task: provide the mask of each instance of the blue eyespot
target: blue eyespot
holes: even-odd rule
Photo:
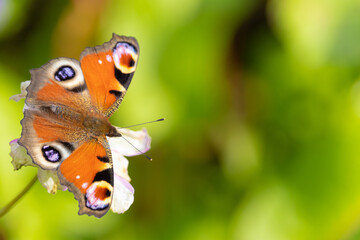
[[[44,157],[47,161],[53,162],[57,162],[60,161],[61,157],[61,155],[59,151],[58,151],[54,148],[50,146],[46,145],[45,144],[42,148],[42,152]]]
[[[75,77],[75,73],[74,69],[70,66],[61,66],[56,72],[54,76],[55,80],[60,81],[65,81],[71,79]]]

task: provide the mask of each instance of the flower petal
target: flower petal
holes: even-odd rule
[[[122,137],[114,137],[108,138],[108,139],[110,146],[112,152],[116,152],[119,154],[126,156],[135,156],[150,150],[151,138],[148,134],[146,129],[144,129],[137,131],[133,131],[128,129],[120,128],[116,128],[118,132],[122,134],[124,136]],[[126,140],[128,140],[133,146],[130,145]],[[137,151],[140,150],[141,152]],[[125,141],[124,138],[126,139]]]
[[[22,99],[26,98],[27,92],[27,88],[30,84],[30,80],[26,81],[25,81],[21,83],[21,93],[19,94],[13,95],[10,99],[15,101],[17,102],[21,100]]]
[[[128,161],[124,156],[119,154],[117,151],[113,151],[113,149],[111,149],[112,151],[112,155],[114,174],[115,174],[125,179],[125,180],[129,182],[131,180],[128,174],[128,170],[127,170],[129,162]]]
[[[13,140],[9,143],[11,148],[10,156],[12,157],[12,163],[14,167],[14,170],[18,170],[23,166],[36,166],[32,161],[31,157],[28,155],[26,149],[22,146],[18,144],[18,139],[14,139],[16,140]]]
[[[116,213],[123,213],[127,210],[128,210],[134,200],[134,189],[130,183],[123,178],[116,174],[115,173],[114,182],[114,187],[113,198],[111,206],[111,210]]]
[[[50,170],[46,170],[39,168],[38,169],[38,178],[40,183],[47,189],[48,193],[53,194],[55,194],[58,188],[61,187],[60,189],[62,188],[59,182],[59,180],[56,171]]]

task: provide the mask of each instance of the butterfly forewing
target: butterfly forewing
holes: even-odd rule
[[[133,38],[129,37],[119,36],[114,34],[112,39],[108,42],[100,46],[85,49],[81,56],[81,66],[84,76],[93,104],[108,117],[112,115],[116,110],[121,102],[128,88],[136,68],[139,54],[139,49],[137,41]]]

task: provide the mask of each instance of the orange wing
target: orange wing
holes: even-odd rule
[[[103,216],[108,210],[111,204],[113,188],[113,172],[110,151],[100,143],[95,141],[93,141],[84,143],[78,148],[66,159],[62,162],[58,170],[58,175],[60,179],[60,183],[69,187],[70,191],[74,193],[75,197],[79,202],[79,214],[95,215],[97,217]],[[109,145],[104,138],[102,141],[105,145]]]
[[[109,117],[117,109],[123,98],[128,88],[136,68],[139,54],[139,48],[137,42],[134,38],[121,36],[114,34],[112,39],[100,46],[85,49],[82,53],[80,63],[89,93],[93,104],[104,114]]]

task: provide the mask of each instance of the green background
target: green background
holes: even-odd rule
[[[295,239],[360,239],[360,4],[357,0],[186,0],[180,1],[158,0],[107,1],[95,0],[0,0],[0,200],[0,207],[10,201],[30,180],[36,173],[36,168],[27,167],[15,172],[11,164],[9,141],[20,136],[23,102],[9,101],[9,97],[20,92],[20,82],[30,79],[29,69],[39,67],[53,58],[62,56],[78,58],[85,47],[99,45],[110,39],[112,33],[137,37],[141,50],[138,68],[125,99],[111,121],[114,125],[125,126],[165,117],[167,121],[146,126],[153,140],[149,155],[154,159],[152,163],[142,156],[129,158],[129,171],[135,191],[135,202],[125,214],[119,215],[110,212],[100,219],[77,215],[78,204],[71,193],[59,191],[51,196],[39,183],[6,215],[0,219],[0,239],[211,239],[278,240]]]

